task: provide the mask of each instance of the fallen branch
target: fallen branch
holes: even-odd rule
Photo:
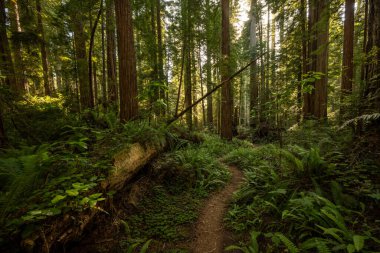
[[[198,104],[203,100],[212,94],[224,85],[233,79],[245,70],[251,65],[255,62],[258,61],[256,60],[267,53],[265,52],[255,57],[255,59],[254,59],[245,66],[236,72],[227,79],[223,81],[218,85],[214,87],[211,91],[208,92],[202,97],[196,101],[191,105],[178,114],[177,114],[171,119],[167,121],[167,125],[170,125],[181,117]]]

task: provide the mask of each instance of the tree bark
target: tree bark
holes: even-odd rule
[[[164,82],[164,76],[163,49],[162,34],[161,13],[161,4],[160,0],[156,0],[156,17],[157,37],[157,47],[158,67],[158,81],[159,81],[162,86]],[[162,88],[159,91],[159,98],[164,100],[165,96],[165,92]],[[164,111],[159,111],[164,114],[165,114],[165,109]]]
[[[14,56],[15,74],[16,82],[15,86],[18,92],[22,93],[26,92],[27,86],[27,81],[25,77],[25,69],[24,62],[22,58],[22,45],[19,39],[15,39],[12,44],[12,48]],[[18,2],[17,0],[9,1],[9,10],[10,26],[12,34],[15,35],[22,32],[20,21],[20,18]]]
[[[320,119],[327,119],[327,93],[328,71],[328,54],[329,32],[329,0],[317,0],[317,13],[318,17],[316,25],[317,31],[317,49],[320,53],[316,59],[316,72],[322,73],[321,79],[315,81],[315,86],[314,112],[313,114],[315,118]]]
[[[96,30],[103,10],[103,0],[100,0],[100,7],[94,24],[92,28],[91,33],[89,51],[89,58],[88,63],[89,73],[88,80],[89,78],[90,98],[90,105],[92,109],[95,105],[95,101],[97,98],[97,93],[94,98],[94,90],[96,90],[96,94],[97,92],[97,87],[93,87],[97,84],[95,82],[93,85],[93,80],[95,80],[96,72],[95,70],[93,74],[93,65],[94,67],[95,63],[93,63],[92,58],[94,43]]]
[[[343,57],[342,70],[341,93],[341,109],[340,113],[343,115],[345,106],[344,105],[346,101],[346,97],[352,93],[352,89],[354,76],[354,65],[353,61],[354,51],[354,20],[355,0],[345,0],[345,9],[344,32]]]
[[[102,20],[101,27],[101,32],[102,40],[101,38],[102,54],[102,81],[101,85],[102,89],[102,101],[104,104],[107,100],[107,87],[106,68],[106,58],[105,39],[105,22],[104,11],[103,9],[101,16],[101,22]]]
[[[117,82],[116,59],[116,48],[115,25],[115,7],[114,0],[107,0],[106,13],[106,38],[107,70],[108,95],[109,100],[113,103],[117,102],[118,95],[117,88]]]
[[[186,52],[185,69],[184,78],[185,98],[185,107],[187,108],[191,106],[192,102],[192,72],[191,68],[192,64],[191,57],[191,51],[193,47],[192,42],[192,21],[191,4],[192,0],[186,0],[186,8],[184,13],[186,13],[184,18],[185,18],[186,25],[184,33],[184,41],[186,41]],[[186,120],[188,128],[192,131],[193,125],[193,115],[192,110],[189,110],[186,115]]]
[[[250,122],[252,127],[255,127],[258,121],[258,92],[257,69],[257,62],[256,61],[251,65],[250,74],[250,109],[252,117]],[[257,49],[256,50],[257,42],[256,32],[257,28],[257,0],[251,0],[251,8],[250,13],[251,11],[250,30],[250,44],[249,48],[250,48],[251,59],[256,59]]]
[[[119,57],[119,77],[120,99],[120,118],[121,122],[126,122],[137,118],[138,114],[138,105],[137,94],[138,96],[137,85],[136,60],[135,52],[132,19],[132,12],[130,2],[129,0],[115,0],[116,21]]]
[[[16,86],[16,82],[15,73],[11,52],[7,35],[6,26],[6,20],[5,5],[4,0],[0,0],[0,69],[2,74],[5,78],[4,79],[6,85],[13,90],[17,92]]]
[[[380,113],[380,51],[379,47],[380,43],[380,2],[376,0],[369,0],[368,11],[368,28],[366,48],[367,61],[365,67],[364,75],[365,79],[365,84],[364,95],[366,107],[364,111],[362,110],[363,114],[366,110],[369,113],[375,111]]]
[[[222,122],[221,131],[221,137],[227,140],[232,140],[233,134],[233,97],[231,83],[229,78],[230,68],[230,23],[229,19],[230,17],[229,0],[221,0],[222,10],[222,42],[221,47],[222,61],[221,78],[222,82],[226,80],[226,84],[222,87],[221,116],[221,124]]]
[[[312,117],[319,119],[323,119],[327,118],[327,83],[328,79],[327,75],[328,69],[328,52],[329,34],[328,36],[329,28],[329,1],[325,0],[310,0],[309,5],[309,19],[308,24],[309,39],[308,50],[308,64],[307,69],[309,73],[321,73],[322,75],[320,79],[311,84],[313,91],[310,93],[304,93],[304,102],[303,113],[305,119]]]
[[[44,28],[42,18],[42,10],[40,0],[36,0],[37,21],[37,30],[39,35],[40,43],[41,58],[43,70],[43,78],[45,95],[50,95],[52,94],[49,80],[49,66],[47,53],[45,37]]]
[[[88,75],[89,71],[88,64],[86,49],[86,35],[84,31],[82,14],[74,12],[72,14],[72,20],[74,33],[75,49],[77,61],[77,69],[79,85],[80,99],[81,109],[91,108],[91,99],[90,92]]]
[[[206,84],[207,92],[211,91],[213,87],[212,81],[211,56],[211,47],[212,49],[211,42],[211,25],[209,20],[207,20],[206,23],[206,51],[207,49],[206,56]],[[214,124],[213,111],[213,98],[211,94],[207,99],[207,124],[210,129],[212,129]],[[210,0],[206,0],[206,10],[210,15]]]

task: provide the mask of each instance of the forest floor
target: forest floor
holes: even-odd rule
[[[223,225],[223,219],[228,209],[228,205],[231,201],[234,193],[243,182],[243,172],[234,166],[229,166],[229,170],[232,175],[232,179],[224,189],[214,193],[207,199],[199,217],[196,228],[196,240],[193,246],[193,253],[205,253],[222,252],[224,247],[229,246],[224,243],[228,235]]]

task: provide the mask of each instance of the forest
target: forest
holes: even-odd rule
[[[233,252],[252,253],[353,252],[380,253],[380,0],[0,0],[0,252],[59,253],[147,253],[206,253]]]

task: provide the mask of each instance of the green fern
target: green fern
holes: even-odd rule
[[[277,231],[274,235],[275,238],[277,238],[286,246],[290,253],[298,253],[299,251],[299,250],[295,244],[290,240],[282,233],[278,232]],[[272,239],[273,241],[273,236]]]

